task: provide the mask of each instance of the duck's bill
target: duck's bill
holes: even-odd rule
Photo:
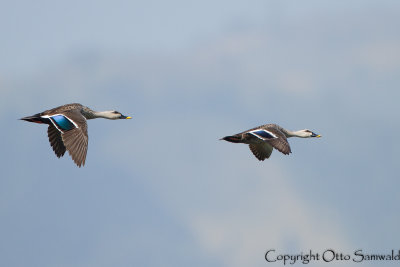
[[[132,117],[128,116],[121,115],[120,119],[132,119]]]
[[[321,136],[321,135],[313,133],[311,136],[311,137],[315,137],[320,138]]]

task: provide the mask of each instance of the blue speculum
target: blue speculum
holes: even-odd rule
[[[61,130],[66,131],[70,130],[75,128],[75,125],[68,119],[65,116],[61,115],[55,115],[50,118]]]
[[[267,132],[263,130],[258,130],[260,131],[254,131],[253,133],[264,138],[266,138],[270,139],[275,138],[274,136]]]

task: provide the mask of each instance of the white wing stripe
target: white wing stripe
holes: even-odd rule
[[[64,131],[60,129],[56,123],[51,119],[51,117],[56,116],[62,116],[66,118],[77,128],[79,128],[79,126],[72,120],[67,116],[63,114],[52,114],[54,115],[49,116],[51,115],[43,115],[40,117],[44,118],[48,118],[57,129],[58,130],[62,133],[64,133]]]
[[[44,115],[40,117],[45,118],[50,118],[54,116],[62,116],[66,118],[77,128],[79,128],[79,126],[71,119],[67,116],[63,114],[54,114],[50,116],[48,115]]]
[[[269,139],[279,138],[275,135],[275,134],[271,132],[264,129],[257,129],[250,132],[249,133],[258,138],[262,140]],[[264,137],[262,133],[259,132],[265,132]]]

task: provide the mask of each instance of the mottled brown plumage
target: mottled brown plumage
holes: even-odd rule
[[[310,137],[320,137],[320,136],[307,129],[294,132],[289,131],[275,124],[267,124],[230,136],[226,136],[220,140],[224,140],[235,143],[241,143],[248,144],[251,151],[258,160],[262,161],[270,157],[273,149],[274,148],[286,155],[291,154],[291,149],[289,144],[287,138],[296,136],[305,138]]]
[[[132,117],[127,117],[116,111],[109,111],[97,112],[77,103],[73,103],[54,108],[34,115],[22,118],[20,119],[31,122],[48,124],[48,133],[49,141],[57,157],[62,157],[67,150],[78,167],[82,166],[85,164],[88,147],[88,142],[87,119],[101,118],[112,119],[129,119]]]

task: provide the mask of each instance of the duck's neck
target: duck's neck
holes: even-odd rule
[[[82,109],[82,111],[81,111],[85,118],[89,120],[90,119],[102,118],[111,119],[110,115],[110,111],[95,111],[90,109],[86,107],[87,108]]]
[[[304,137],[303,132],[301,131],[292,131],[284,129],[284,134],[285,134],[287,138],[292,137]]]
[[[99,112],[94,112],[95,119],[96,118],[102,118],[109,119],[113,119],[112,115],[111,117],[112,111],[97,111]]]

